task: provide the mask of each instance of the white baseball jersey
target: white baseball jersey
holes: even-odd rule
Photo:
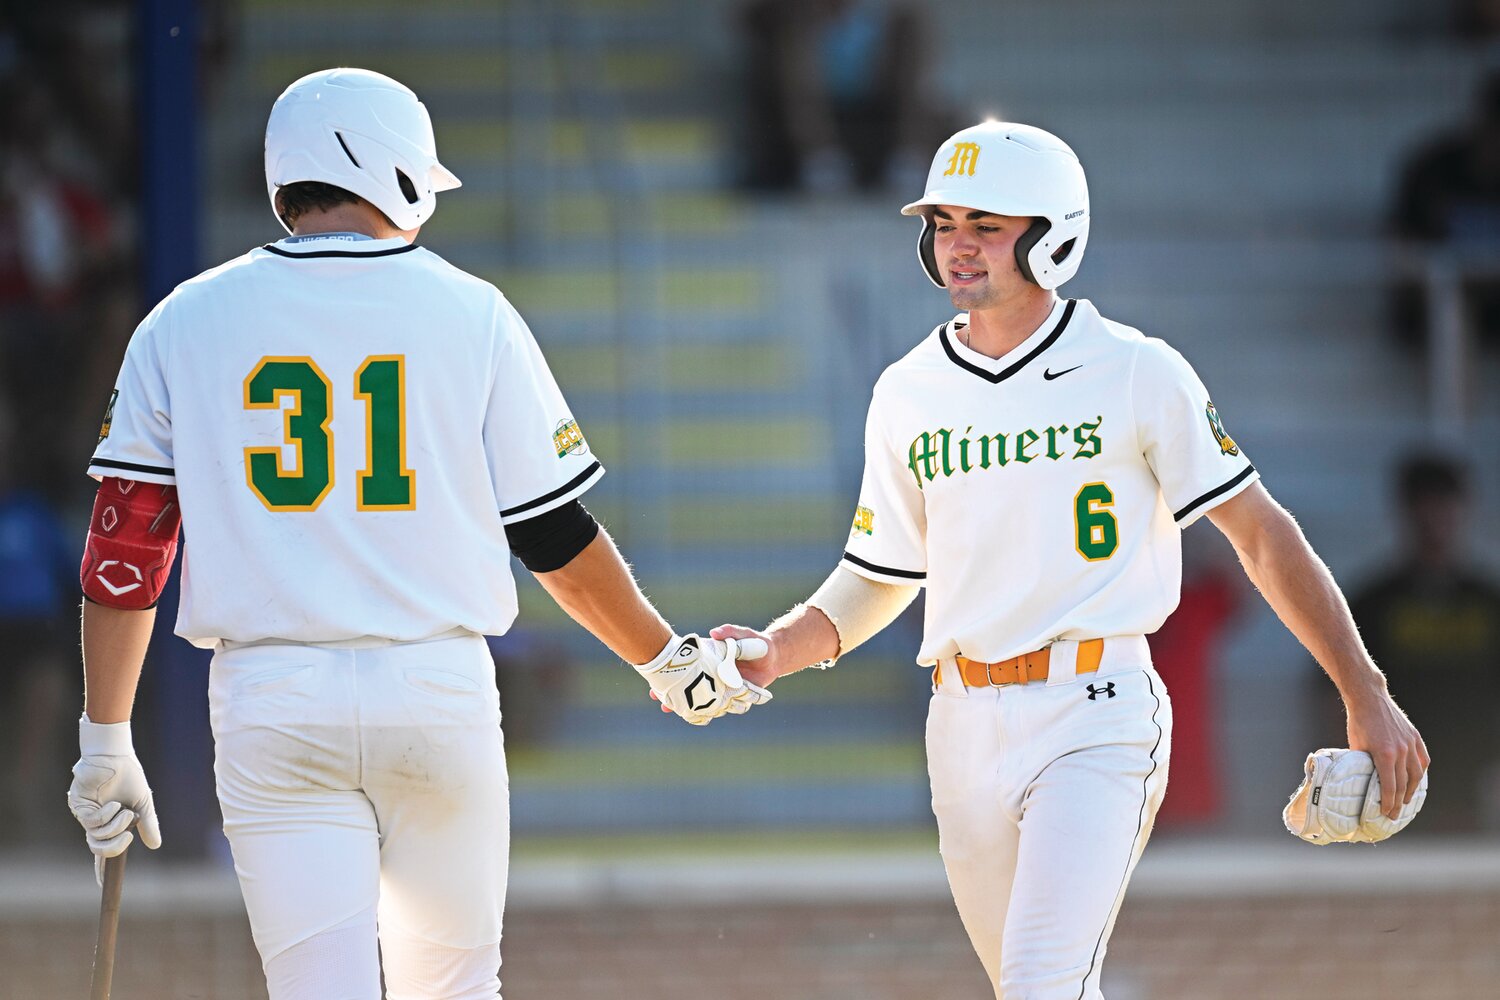
[[[589,450],[526,324],[497,289],[400,238],[373,241],[349,233],[287,239],[251,252],[182,284],[150,313],[132,337],[89,474],[177,485],[187,539],[178,633],[198,646],[276,638],[302,643],[370,636],[409,642],[457,629],[502,634],[516,617],[516,599],[504,524],[536,516],[582,495],[604,472]]]
[[[1037,331],[1003,358],[992,359],[966,348],[959,336],[966,314],[943,325],[883,373],[874,390],[866,431],[866,468],[844,566],[875,581],[927,587],[922,665],[956,654],[992,663],[1040,648],[1054,640],[1149,634],[1161,626],[1180,598],[1181,561],[1179,529],[1248,487],[1259,475],[1225,430],[1203,385],[1185,359],[1165,343],[1102,317],[1088,301],[1061,301]]]

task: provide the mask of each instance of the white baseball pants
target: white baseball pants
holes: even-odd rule
[[[329,645],[228,645],[215,654],[210,671],[210,703],[218,794],[255,941],[266,970],[270,1000],[379,1000],[381,964],[390,1000],[494,1000],[498,995],[499,946],[507,875],[509,830],[508,785],[492,659],[482,638],[467,634],[424,642]]]
[[[1051,675],[1046,682],[966,689],[949,660],[931,701],[927,729],[928,761],[942,856],[959,914],[999,1000],[1100,1000],[1099,979],[1108,940],[1130,876],[1148,838],[1166,787],[1171,731],[1171,706],[1142,637],[1109,638],[1099,672],[1074,676],[1071,643],[1054,643]]]

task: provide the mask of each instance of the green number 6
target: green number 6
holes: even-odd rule
[[[1113,555],[1118,546],[1117,518],[1108,510],[1114,505],[1114,495],[1106,484],[1099,482],[1084,485],[1075,497],[1075,521],[1076,549],[1083,558],[1091,562],[1104,560]]]

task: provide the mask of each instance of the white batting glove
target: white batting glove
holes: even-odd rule
[[[767,647],[763,640],[725,640],[703,639],[694,633],[682,637],[674,636],[652,662],[634,667],[647,681],[660,703],[691,724],[701,726],[724,714],[742,714],[772,699],[770,691],[743,680],[735,664],[738,658],[752,659],[766,655]]]
[[[150,849],[160,848],[161,837],[150,788],[134,750],[129,723],[95,724],[84,715],[79,722],[80,758],[73,768],[73,781],[68,794],[69,807],[86,832],[87,842],[96,859],[96,875],[102,872],[102,859],[122,854],[133,841],[132,826],[137,824],[142,842]]]

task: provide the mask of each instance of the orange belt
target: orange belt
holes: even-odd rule
[[[956,661],[966,687],[998,686],[1047,679],[1050,657],[1050,646],[997,663],[986,663],[957,656]],[[1076,674],[1096,672],[1101,662],[1104,646],[1103,639],[1091,639],[1078,643]],[[941,662],[934,673],[934,684],[941,684]]]

